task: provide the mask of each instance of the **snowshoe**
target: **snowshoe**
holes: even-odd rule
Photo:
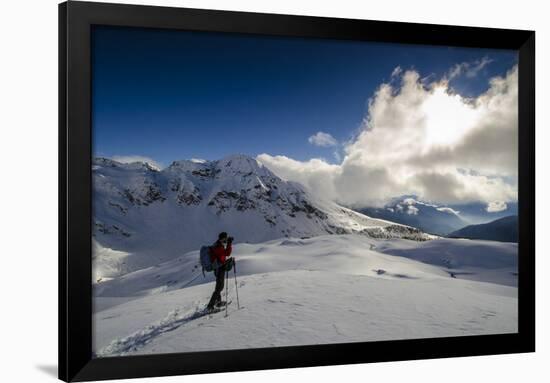
[[[227,302],[223,301],[216,302],[215,307],[219,308],[227,306],[226,305],[231,303],[231,301]]]
[[[221,309],[220,307],[212,306],[213,307],[207,306],[205,309],[205,314],[211,314],[216,313],[220,311],[221,311]]]

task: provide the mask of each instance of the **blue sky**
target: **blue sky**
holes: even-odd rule
[[[381,83],[390,81],[391,73],[397,66],[418,71],[422,77],[430,75],[440,78],[456,64],[489,61],[474,77],[463,75],[451,81],[451,86],[462,95],[474,97],[488,88],[488,79],[496,75],[503,75],[517,62],[516,52],[491,50],[277,37],[261,37],[244,35],[110,27],[94,27],[93,36],[93,105],[92,114],[94,155],[107,157],[140,155],[152,158],[166,166],[173,160],[192,158],[216,159],[232,153],[284,155],[302,162],[316,156],[335,163],[334,147],[321,147],[308,142],[308,138],[320,131],[328,133],[339,142],[347,141],[356,134],[367,112],[367,103]]]

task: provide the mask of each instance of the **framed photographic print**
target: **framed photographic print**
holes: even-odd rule
[[[59,7],[59,378],[76,381],[523,352],[534,352],[534,31],[511,30],[68,1]]]

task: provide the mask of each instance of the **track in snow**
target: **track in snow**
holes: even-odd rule
[[[136,351],[147,344],[153,339],[162,334],[175,330],[191,321],[204,317],[208,317],[225,310],[225,307],[217,309],[213,311],[209,311],[205,308],[200,309],[201,305],[197,304],[196,309],[187,311],[183,314],[180,314],[178,309],[173,310],[164,318],[147,326],[144,328],[133,333],[126,337],[114,339],[110,344],[97,352],[96,357],[121,356]]]

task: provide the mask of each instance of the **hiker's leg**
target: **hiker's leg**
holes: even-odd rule
[[[212,295],[210,300],[207,306],[209,308],[213,308],[217,300],[217,298],[219,295],[216,290],[215,290]]]
[[[217,298],[216,302],[220,302],[221,300],[221,292],[223,291],[225,278],[225,269],[222,265],[217,271],[216,282],[216,286]]]
[[[213,293],[209,302],[208,307],[210,308],[214,307],[215,303],[221,300],[221,293],[220,295],[221,288],[219,291],[219,275],[224,273],[220,273],[218,268],[214,272],[216,279],[215,289]],[[222,288],[223,290],[223,285]]]

